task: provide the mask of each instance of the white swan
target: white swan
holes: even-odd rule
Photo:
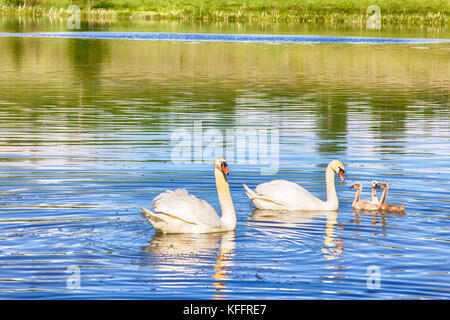
[[[168,233],[206,233],[227,231],[234,230],[236,226],[236,216],[227,180],[225,175],[229,174],[225,158],[217,158],[214,163],[214,172],[217,191],[222,214],[220,218],[213,207],[207,202],[189,194],[185,189],[169,190],[157,196],[153,202],[152,207],[156,213],[144,208],[141,211],[143,215],[153,226],[157,232]]]
[[[362,191],[362,184],[359,182],[354,183],[350,188],[351,189],[356,189],[356,194],[354,200],[352,204],[352,208],[356,210],[373,211],[378,211],[378,200],[376,197],[376,188],[380,187],[379,186],[376,182],[377,181],[373,181],[371,184],[372,188],[372,201],[368,200],[362,200],[360,199],[360,195]],[[376,202],[374,202],[374,193],[375,195]]]
[[[322,201],[314,196],[304,188],[292,182],[284,180],[274,180],[270,182],[261,184],[256,187],[254,192],[244,184],[243,185],[247,195],[250,199],[255,207],[259,209],[278,210],[287,210],[291,211],[298,210],[337,210],[339,204],[335,188],[334,177],[334,173],[338,174],[344,183],[344,166],[339,160],[333,160],[328,165],[326,171],[326,181],[327,201]]]

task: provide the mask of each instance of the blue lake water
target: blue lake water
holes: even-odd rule
[[[450,39],[408,38],[361,37],[331,36],[293,35],[244,34],[190,33],[172,33],[150,32],[123,32],[101,31],[89,31],[79,32],[76,31],[72,32],[18,33],[0,33],[0,37],[35,37],[58,38],[93,39],[111,39],[134,40],[154,40],[187,41],[241,42],[284,43],[357,43],[380,44],[420,44],[450,42]]]
[[[450,128],[449,123],[450,43],[437,37],[392,37],[392,33],[375,37],[349,35],[329,36],[266,35],[219,33],[174,33],[172,29],[147,32],[96,32],[54,33],[54,27],[19,35],[7,25],[0,25],[0,169],[0,298],[5,299],[423,299],[450,299]],[[158,235],[140,213],[140,207],[150,207],[152,199],[166,189],[185,188],[220,211],[210,159],[223,154],[229,159],[231,192],[239,221],[234,232],[198,235]],[[286,179],[298,183],[320,198],[325,199],[325,167],[332,158],[343,161],[346,171],[346,182],[335,181],[340,204],[338,212],[266,215],[255,212],[241,184],[252,186],[274,179]],[[389,203],[406,205],[405,215],[355,212],[350,208],[355,192],[348,188],[356,181],[364,182],[363,198],[369,198],[369,182],[373,180],[390,182]],[[181,141],[191,146],[182,159],[175,151]],[[128,41],[137,37],[144,41]]]

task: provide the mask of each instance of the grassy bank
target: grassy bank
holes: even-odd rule
[[[42,0],[0,0],[0,9],[2,15],[41,16],[60,16],[69,15],[66,11],[69,6],[74,4],[80,7],[83,16],[100,17],[109,17],[139,19],[174,19],[224,21],[278,21],[350,23],[365,23],[368,17],[367,8],[371,5],[377,5],[381,11],[381,23],[386,24],[447,24],[450,11],[450,2],[445,0],[305,0],[170,0]]]

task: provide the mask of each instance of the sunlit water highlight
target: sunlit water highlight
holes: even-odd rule
[[[185,298],[200,299],[319,299],[450,298],[449,237],[450,224],[449,111],[448,91],[450,58],[448,43],[399,43],[355,44],[347,43],[293,44],[246,43],[147,41],[14,37],[0,37],[0,85],[2,93],[0,100],[0,298],[132,298],[155,299]],[[157,235],[138,209],[150,206],[153,198],[165,189],[182,187],[219,208],[210,161],[184,164],[172,161],[172,132],[182,129],[192,133],[196,121],[201,121],[203,131],[215,129],[225,137],[227,130],[256,128],[279,131],[279,171],[273,175],[261,175],[259,166],[230,161],[230,186],[238,218],[236,232],[207,235]],[[346,165],[347,182],[336,184],[341,206],[337,212],[271,215],[256,213],[242,189],[243,182],[252,187],[276,177],[297,182],[321,198],[325,198],[324,171],[329,160],[338,158]],[[372,179],[390,182],[389,202],[406,205],[406,215],[357,213],[351,209],[354,192],[348,189],[355,180],[365,183],[364,198],[368,198],[368,184]],[[368,286],[368,267],[377,265],[381,276],[379,289]],[[72,266],[80,271],[79,283],[73,281]]]

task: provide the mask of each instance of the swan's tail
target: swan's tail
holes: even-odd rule
[[[165,222],[165,221],[156,215],[156,214],[149,210],[145,208],[142,208],[141,211],[142,216],[145,218],[155,227],[159,224],[157,223]]]
[[[260,195],[253,191],[247,186],[244,183],[243,186],[247,195],[250,199],[255,207],[255,208],[259,209],[278,210],[289,210],[286,206],[271,199],[262,195]]]
[[[249,187],[244,184],[243,185],[243,186],[247,195],[250,199],[251,200],[252,200],[258,195],[253,191],[249,188]]]

